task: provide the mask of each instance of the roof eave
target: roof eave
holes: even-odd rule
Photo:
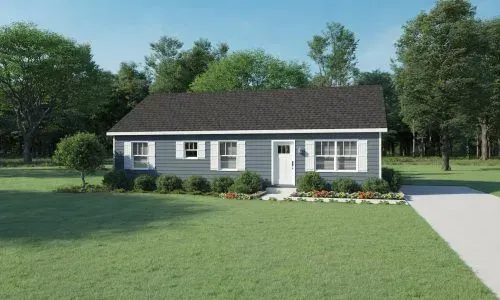
[[[106,133],[107,136],[128,136],[167,135],[199,135],[222,134],[276,134],[299,133],[383,133],[387,132],[387,128],[354,128],[352,129],[289,129],[267,130],[224,130],[202,131],[148,131],[126,132],[111,131]]]

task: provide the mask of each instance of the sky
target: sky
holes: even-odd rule
[[[390,60],[394,55],[394,44],[401,34],[401,27],[421,11],[430,9],[434,4],[434,0],[301,0],[283,0],[279,1],[267,0],[240,1],[234,0],[181,0],[177,1],[161,0],[30,0],[0,0],[0,25],[7,25],[13,22],[26,21],[33,22],[41,28],[60,33],[81,43],[87,43],[91,45],[95,61],[104,69],[117,72],[121,61],[133,61],[143,65],[145,55],[150,53],[149,44],[164,35],[176,37],[184,42],[185,48],[190,48],[193,42],[201,37],[209,39],[212,43],[227,42],[232,50],[254,49],[259,48],[282,59],[308,63],[315,71],[315,65],[307,56],[308,49],[307,42],[315,34],[321,34],[327,22],[340,22],[353,32],[359,41],[357,53],[358,66],[361,71],[390,70]],[[477,16],[485,19],[500,16],[500,0],[472,0],[473,5],[477,7]]]

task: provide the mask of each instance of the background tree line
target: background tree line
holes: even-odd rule
[[[299,62],[285,61],[262,50],[231,51],[227,43],[214,44],[207,39],[199,39],[188,49],[180,39],[164,36],[150,44],[150,52],[141,63],[123,62],[116,74],[102,70],[93,60],[90,46],[28,23],[16,23],[0,28],[0,156],[23,156],[26,162],[31,161],[32,156],[43,157],[52,155],[56,144],[62,137],[81,131],[94,132],[106,141],[104,133],[150,93],[163,92],[201,92],[373,84],[378,84],[383,87],[389,131],[383,138],[384,155],[443,156],[443,169],[449,169],[449,156],[476,156],[486,159],[500,154],[500,19],[481,20],[476,17],[475,10],[467,0],[439,0],[430,11],[421,13],[404,25],[402,35],[396,44],[397,55],[392,64],[393,72],[372,71],[361,73],[357,67],[356,53],[358,42],[354,33],[341,24],[333,22],[327,24],[324,30],[307,41],[309,48],[308,55],[316,65],[316,72],[311,73],[308,65]]]

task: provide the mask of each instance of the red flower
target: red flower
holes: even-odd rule
[[[236,199],[238,195],[237,194],[236,192],[229,192],[225,194],[224,197],[224,198],[229,199]]]
[[[313,197],[318,198],[325,198],[329,197],[329,192],[325,190],[318,191],[318,190],[313,192]]]

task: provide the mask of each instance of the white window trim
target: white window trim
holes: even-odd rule
[[[198,152],[199,150],[199,141],[182,141],[183,143],[183,153],[184,159],[191,160],[197,160],[199,156]],[[187,157],[186,155],[186,151],[189,149],[186,149],[186,143],[196,143],[197,150],[188,150],[191,151],[196,151],[197,154],[196,157]]]
[[[337,155],[337,142],[356,142],[356,147],[359,139],[320,139],[318,140],[314,140],[314,155],[315,159],[314,164],[314,170],[319,173],[358,173],[358,166],[359,154],[356,148],[356,155]],[[334,150],[334,155],[316,155],[316,142],[334,142],[335,152]],[[356,157],[356,170],[338,170],[338,157]],[[334,170],[325,170],[316,168],[316,157],[334,157]]]
[[[234,172],[238,171],[238,166],[236,165],[234,169],[222,168],[221,169],[221,165],[222,159],[221,161],[222,156],[227,157],[234,157],[236,161],[237,159],[237,154],[235,155],[222,155],[220,149],[220,144],[223,143],[227,143],[229,142],[234,143],[232,142],[236,143],[236,150],[237,152],[238,142],[237,140],[219,140],[217,144],[218,146],[219,151],[218,156],[218,162],[219,166],[218,167],[218,171],[225,171]]]
[[[130,153],[132,162],[131,163],[132,167],[131,170],[138,170],[142,171],[147,170],[152,170],[149,168],[135,168],[134,159],[135,156],[147,157],[148,158],[152,155],[149,155],[150,152],[149,147],[149,142],[151,141],[130,141],[131,148],[131,152]],[[134,143],[146,143],[148,146],[148,155],[135,155],[133,154],[134,150]]]

